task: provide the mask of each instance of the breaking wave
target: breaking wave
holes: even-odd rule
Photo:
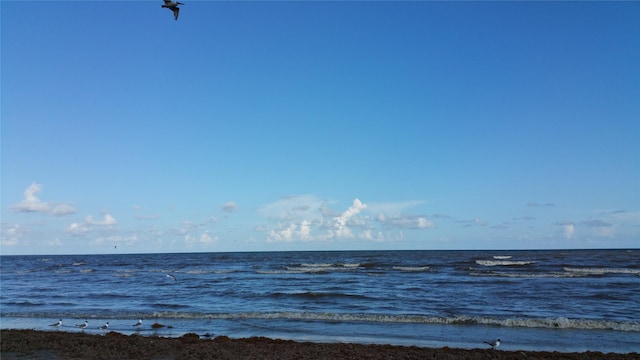
[[[483,266],[523,266],[530,265],[536,263],[533,261],[521,261],[501,260],[475,260],[476,264]]]

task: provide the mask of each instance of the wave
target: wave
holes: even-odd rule
[[[483,266],[523,266],[530,265],[536,263],[533,261],[521,261],[501,260],[475,260],[476,264]]]
[[[492,257],[494,258],[492,259],[501,260],[505,260],[510,259],[513,257],[511,256],[501,256],[497,255]]]
[[[535,273],[504,272],[490,271],[483,271],[481,272],[473,271],[468,274],[474,276],[496,277],[515,278],[569,278],[586,277],[587,275],[583,274],[563,272]]]
[[[640,275],[640,269],[620,268],[579,268],[563,267],[566,272],[581,274],[590,275],[598,275],[617,274],[621,274]]]
[[[499,318],[476,316],[464,316],[444,317],[412,315],[368,314],[334,313],[299,312],[252,312],[208,314],[202,313],[174,312],[154,312],[153,317],[157,318],[180,319],[214,319],[227,320],[250,319],[296,320],[311,321],[354,322],[395,323],[437,324],[448,325],[485,325],[509,327],[516,327],[558,329],[603,330],[640,332],[640,322],[634,322],[582,319],[571,319],[563,317],[553,318]]]
[[[314,300],[327,298],[328,299],[337,298],[360,299],[369,299],[367,296],[355,294],[350,294],[335,292],[321,292],[308,291],[304,292],[277,292],[272,294],[272,296],[277,297],[301,297],[299,298]]]
[[[393,269],[396,270],[408,272],[421,272],[428,271],[430,270],[430,266],[421,266],[417,267],[403,266],[394,266]]]

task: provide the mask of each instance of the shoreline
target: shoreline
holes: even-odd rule
[[[109,332],[103,335],[56,331],[22,330],[6,329],[0,331],[0,358],[6,359],[140,359],[161,360],[210,358],[215,359],[310,359],[467,359],[472,360],[479,359],[603,359],[607,360],[630,359],[640,360],[640,353],[566,352],[530,351],[509,351],[485,349],[434,348],[372,344],[296,342],[292,340],[282,340],[259,337],[233,339],[226,336],[220,336],[210,339],[203,339],[196,334],[190,333],[177,338],[136,335],[126,335],[116,332]]]

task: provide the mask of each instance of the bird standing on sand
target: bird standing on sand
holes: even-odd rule
[[[501,341],[502,340],[498,339],[494,341],[484,341],[484,342],[492,347],[492,349],[496,349],[500,344]]]
[[[84,324],[77,324],[76,326],[84,330],[85,329],[86,329],[88,325],[88,321],[85,321]]]
[[[50,324],[50,326],[59,327],[62,325],[62,320],[60,319],[59,321],[53,324]]]
[[[184,5],[183,3],[176,1],[168,0],[164,0],[165,5],[161,5],[162,8],[166,8],[173,11],[175,21],[176,19],[177,21],[179,14],[179,9],[178,5]]]
[[[105,330],[107,330],[109,326],[109,322],[106,322],[105,325],[101,326],[100,329]]]

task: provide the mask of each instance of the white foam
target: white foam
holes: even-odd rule
[[[631,274],[640,275],[640,269],[618,268],[577,268],[565,267],[564,270],[568,272],[583,274],[594,275],[617,274]]]
[[[427,271],[431,268],[428,266],[416,267],[398,266],[394,266],[393,269],[396,270],[410,272],[422,272]]]
[[[532,261],[521,261],[501,260],[475,260],[476,264],[484,266],[523,266],[533,264],[536,262]]]

